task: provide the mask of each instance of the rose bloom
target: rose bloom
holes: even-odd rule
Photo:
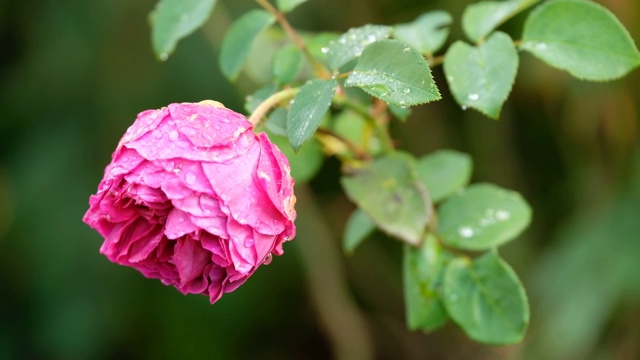
[[[288,160],[264,133],[254,135],[251,123],[242,116],[213,101],[199,103],[175,103],[161,109],[141,112],[120,141],[95,195],[90,196],[90,207],[82,220],[105,237],[100,252],[116,263],[135,268],[147,277],[160,279],[164,284],[174,286],[183,293],[206,294],[214,304],[225,292],[236,290],[261,264],[270,262],[272,254],[283,254],[282,243],[295,236],[295,218],[293,184]]]

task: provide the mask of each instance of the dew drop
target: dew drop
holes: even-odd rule
[[[404,91],[405,94],[409,94],[411,91],[409,88],[405,88]]]
[[[195,184],[196,180],[196,176],[194,173],[190,172],[188,172],[185,177],[185,180],[187,184],[191,185]]]
[[[469,238],[473,236],[474,234],[474,232],[472,228],[467,226],[463,226],[465,227],[461,227],[458,231],[459,235],[464,238]]]
[[[407,52],[411,51],[411,48],[409,47],[405,47],[403,50],[403,52]]]
[[[161,61],[166,61],[168,58],[168,54],[166,53],[161,53],[159,57]]]
[[[480,97],[479,94],[475,93],[473,93],[468,95],[468,99],[471,101],[477,101],[479,98]]]
[[[511,215],[508,211],[502,210],[498,210],[495,214],[495,218],[500,221],[505,221],[509,219]]]
[[[327,47],[323,47],[322,46],[321,51],[323,54],[327,54],[329,52],[329,48]]]
[[[169,133],[169,140],[172,141],[176,141],[178,139],[179,135],[177,131],[174,130]]]
[[[163,135],[161,131],[157,129],[155,129],[152,133],[155,138],[160,139]]]
[[[546,50],[547,48],[547,44],[545,43],[537,43],[535,46],[537,50]]]
[[[263,262],[264,265],[268,265],[270,264],[272,260],[272,256],[270,252],[265,258]]]
[[[244,245],[245,247],[249,248],[254,246],[254,240],[250,238],[246,239],[245,238]]]
[[[469,108],[465,105],[462,105],[461,108],[464,112],[465,111]]]

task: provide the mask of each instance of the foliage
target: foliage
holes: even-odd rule
[[[295,169],[307,162],[314,164],[295,174],[299,183],[310,180],[321,164],[322,152],[340,159],[343,169],[342,186],[346,194],[357,206],[347,225],[344,248],[350,254],[376,227],[405,243],[404,260],[404,284],[408,326],[412,329],[435,330],[450,318],[474,340],[490,344],[513,344],[523,339],[529,320],[529,305],[522,285],[512,268],[498,255],[498,248],[521,234],[531,221],[531,208],[519,194],[491,184],[469,184],[472,162],[468,155],[448,150],[439,151],[420,159],[411,154],[397,150],[389,132],[391,113],[403,119],[404,108],[442,99],[431,72],[432,68],[443,64],[447,84],[454,100],[464,109],[471,108],[497,120],[515,81],[519,66],[518,49],[532,53],[535,57],[580,79],[602,81],[615,79],[625,75],[640,64],[640,54],[628,33],[616,18],[604,7],[585,0],[559,0],[542,2],[531,0],[486,1],[467,6],[462,17],[463,32],[473,43],[457,40],[440,56],[436,56],[446,42],[453,17],[444,11],[426,12],[411,22],[393,26],[369,25],[353,28],[330,40],[324,35],[307,34],[302,38],[283,15],[305,1],[277,1],[277,8],[265,0],[257,0],[260,8],[249,11],[234,21],[224,39],[220,51],[220,65],[223,73],[232,81],[237,80],[255,43],[261,39],[261,34],[277,21],[282,31],[273,46],[278,48],[272,65],[272,81],[253,95],[247,107],[251,114],[249,120],[263,127],[274,136],[285,136],[296,154],[286,149]],[[188,24],[176,21],[195,13],[201,15],[215,3],[185,2],[168,12],[162,0],[153,19],[154,48],[159,58],[165,58],[178,40],[203,23],[199,16]],[[521,41],[497,29],[504,22],[535,5],[526,20]],[[320,52],[312,51],[314,44],[322,44]],[[287,149],[282,138],[278,144]]]

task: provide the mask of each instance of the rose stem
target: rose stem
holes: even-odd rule
[[[296,47],[298,47],[313,67],[316,74],[319,78],[326,79],[331,78],[331,73],[311,55],[306,45],[298,35],[287,20],[283,13],[279,11],[267,0],[256,0],[257,3],[275,17],[277,21],[292,41]]]
[[[277,92],[266,99],[255,109],[248,119],[255,127],[270,109],[275,106],[282,101],[284,101],[293,98],[300,90],[300,88],[290,88]]]

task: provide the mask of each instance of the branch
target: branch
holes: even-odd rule
[[[270,109],[282,101],[290,99],[294,97],[300,90],[300,88],[290,88],[278,92],[272,95],[263,101],[253,112],[248,119],[255,127]]]
[[[276,20],[280,25],[292,41],[296,47],[298,47],[313,67],[316,74],[319,78],[326,79],[331,79],[331,73],[311,55],[306,45],[299,36],[287,20],[283,13],[278,10],[267,0],[256,0],[257,3],[275,17]]]

